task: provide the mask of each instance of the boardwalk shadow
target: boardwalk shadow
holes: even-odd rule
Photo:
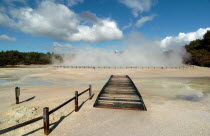
[[[27,99],[19,103],[22,103],[30,101],[34,99],[36,97],[34,96],[32,97]]]
[[[55,130],[60,123],[67,117],[72,114],[75,110],[73,110],[65,116],[61,116],[59,120],[55,122],[50,124],[50,133]],[[42,129],[44,132],[43,128],[44,130],[44,127],[40,127],[40,128],[34,130],[23,135],[21,136],[28,136]],[[79,111],[85,103],[89,100],[89,98],[87,99],[80,104],[79,107]],[[92,98],[94,95],[93,93]]]

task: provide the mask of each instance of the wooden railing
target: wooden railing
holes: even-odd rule
[[[19,128],[33,123],[38,121],[42,119],[43,119],[44,133],[46,135],[48,135],[50,133],[49,126],[49,118],[50,114],[51,114],[58,110],[67,104],[74,100],[75,100],[75,112],[78,112],[78,97],[85,93],[85,92],[89,91],[89,99],[92,99],[92,87],[93,86],[89,85],[89,88],[78,94],[78,91],[75,91],[75,96],[71,98],[65,102],[60,105],[49,111],[49,107],[47,107],[43,108],[43,115],[33,119],[16,125],[8,128],[6,128],[2,130],[0,130],[0,135],[8,132]]]
[[[54,66],[52,67],[61,68],[84,68],[99,69],[182,69],[191,68],[195,68],[195,66],[191,65],[187,66],[183,66],[167,67],[168,66],[158,67],[153,66],[145,67],[134,66],[126,67],[115,67],[103,66],[105,67],[99,66]]]

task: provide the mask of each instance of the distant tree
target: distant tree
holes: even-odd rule
[[[26,52],[20,52],[12,50],[10,51],[1,51],[0,54],[0,66],[11,65],[16,65],[23,64],[27,65],[34,64],[51,64],[52,62],[52,58],[57,60],[58,62],[62,62],[63,60],[61,55],[53,54],[49,53],[49,52],[45,54],[43,53],[34,52],[30,52],[24,53]]]
[[[0,53],[0,66],[2,66],[6,65],[6,57],[4,52],[2,50]]]
[[[210,52],[210,31],[206,31],[208,32],[204,35],[203,44],[205,47],[204,48]]]
[[[210,31],[209,29],[205,35],[204,34],[204,39],[203,40],[204,44],[206,44],[210,45]]]
[[[191,43],[185,46],[185,47],[187,51],[191,54],[191,59],[187,62],[194,65],[210,67],[210,31],[206,31],[208,32],[204,35],[202,40],[199,39],[194,41],[190,42]]]
[[[197,49],[201,49],[202,47],[202,43],[201,45],[202,41],[203,40],[198,39],[194,41],[189,42],[191,43],[185,46],[188,51],[196,49],[197,51]]]

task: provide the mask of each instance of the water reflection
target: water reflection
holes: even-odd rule
[[[197,78],[145,78],[136,78],[134,79],[137,84],[138,88],[143,91],[150,95],[155,95],[167,98],[174,99],[179,99],[191,101],[200,101],[204,99],[210,92],[210,78],[206,77],[200,78],[201,77]]]

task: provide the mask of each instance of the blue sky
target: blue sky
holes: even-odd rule
[[[23,0],[0,0],[0,50],[17,50],[26,52],[31,51],[46,52],[58,42],[60,46],[68,44],[72,46],[89,45],[93,47],[106,48],[112,46],[115,48],[120,48],[127,45],[122,41],[133,31],[141,33],[147,39],[161,41],[162,43],[173,44],[178,41],[180,45],[195,39],[202,38],[202,35],[209,29],[210,19],[209,14],[210,4],[210,0],[128,0],[50,0],[26,0],[24,3]]]

